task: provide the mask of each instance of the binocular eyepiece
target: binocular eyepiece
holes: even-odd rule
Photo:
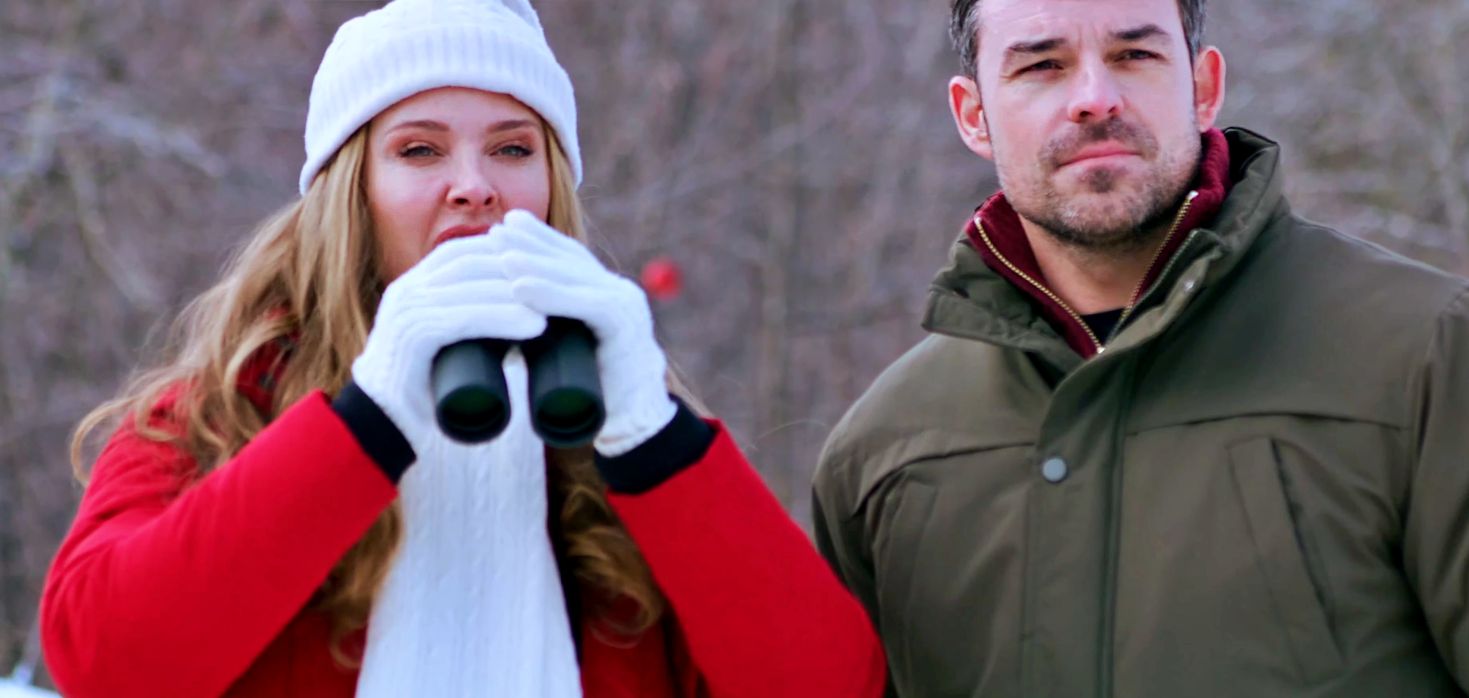
[[[595,337],[581,321],[552,316],[543,335],[519,344],[527,364],[529,401],[533,429],[548,446],[571,449],[591,443],[606,419],[595,355]],[[431,366],[431,383],[438,425],[445,435],[464,443],[480,443],[497,437],[510,421],[511,405],[502,366],[503,358],[514,343],[508,340],[480,339],[459,342],[440,349]]]

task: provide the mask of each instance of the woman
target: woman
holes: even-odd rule
[[[525,0],[399,0],[342,26],[312,83],[300,199],[266,222],[219,282],[185,313],[176,355],[84,420],[73,446],[110,417],[124,417],[94,465],[78,516],[49,573],[42,605],[46,653],[54,678],[68,696],[877,696],[884,682],[881,651],[865,616],[759,481],[718,422],[701,420],[669,394],[646,300],[634,284],[608,271],[586,250],[576,189],[581,170],[571,86]],[[435,427],[428,389],[430,360],[440,348],[466,338],[529,339],[542,333],[548,315],[580,319],[595,334],[607,419],[591,450],[544,449],[526,423],[524,361],[513,351],[504,361],[514,418],[500,438],[473,447],[449,440]]]

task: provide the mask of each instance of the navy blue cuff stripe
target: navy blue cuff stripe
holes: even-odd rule
[[[392,483],[397,484],[406,470],[416,459],[416,455],[401,432],[375,402],[353,382],[349,381],[331,404],[363,449]]]
[[[609,458],[597,453],[595,460],[599,472],[612,491],[623,494],[639,494],[649,491],[703,458],[716,436],[715,430],[675,397],[677,412],[672,421],[651,438],[625,454]]]

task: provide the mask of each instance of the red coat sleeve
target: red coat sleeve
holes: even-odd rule
[[[770,493],[720,424],[712,423],[718,433],[703,459],[649,491],[638,495],[609,494],[609,500],[639,546],[679,622],[691,656],[710,695],[722,698],[797,696],[804,698],[831,696],[862,698],[882,696],[885,685],[885,661],[880,644],[865,612]]]
[[[302,609],[336,563],[395,497],[396,489],[360,447],[322,393],[316,391],[289,408],[224,465],[185,488],[194,464],[177,448],[143,439],[125,425],[106,445],[97,462],[76,519],[48,573],[41,606],[43,643],[50,671],[64,694],[73,698],[192,697],[222,694]]]

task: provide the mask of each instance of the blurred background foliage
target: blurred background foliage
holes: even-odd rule
[[[698,393],[728,424],[777,495],[805,525],[810,472],[827,430],[881,369],[921,336],[918,321],[927,285],[969,212],[997,186],[991,168],[960,145],[945,104],[945,83],[957,66],[946,40],[947,0],[772,0],[737,4],[698,0],[542,0],[537,4],[552,43],[576,84],[587,174],[583,189],[600,252],[631,276],[649,260],[665,255],[683,270],[683,294],[655,303],[661,338]],[[383,3],[369,0],[237,0],[227,3],[174,0],[5,0],[0,5],[0,674],[20,658],[33,621],[42,577],[81,494],[66,457],[69,430],[86,411],[115,393],[130,370],[157,348],[163,326],[184,303],[214,280],[226,256],[264,215],[294,198],[309,80],[337,24]],[[1292,205],[1307,215],[1446,269],[1469,272],[1469,4],[1461,0],[1235,0],[1213,3],[1206,36],[1230,61],[1224,124],[1251,127],[1284,144]]]

